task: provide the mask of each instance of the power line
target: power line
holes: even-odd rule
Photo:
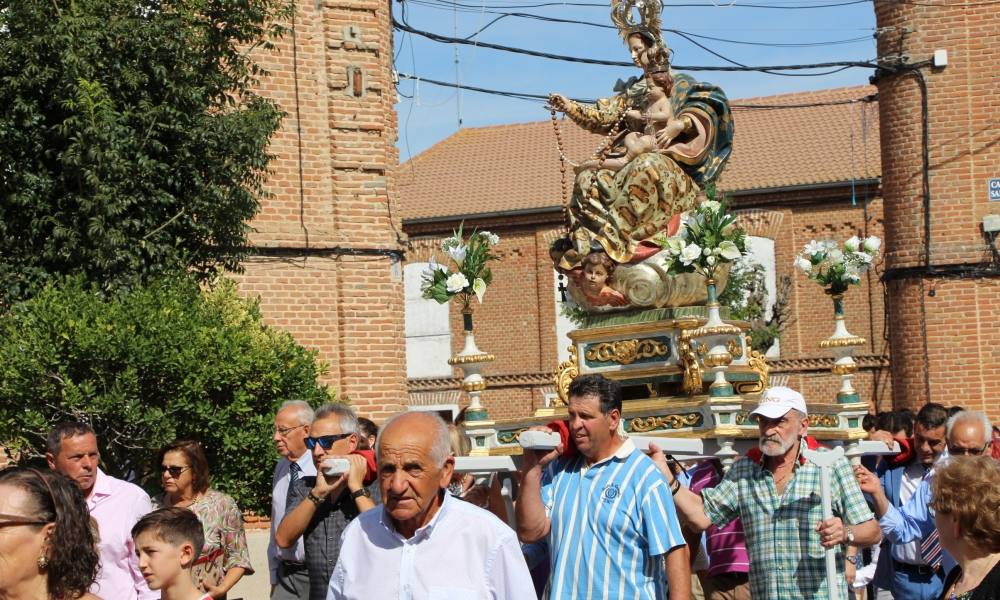
[[[442,43],[472,45],[506,52],[576,63],[624,67],[634,67],[632,62],[574,57],[483,42],[441,35],[417,29],[396,20],[393,15],[392,22],[395,29]],[[673,65],[674,69],[684,71],[741,71],[760,72],[787,76],[793,74],[775,73],[775,71],[804,70],[827,68],[832,70],[821,73],[804,74],[808,76],[819,76],[831,74],[850,68],[878,68],[877,63],[861,61],[838,61],[834,62],[792,65],[750,66],[737,63],[732,66],[705,66]]]
[[[664,32],[673,33],[686,38],[691,37],[724,43],[765,47],[788,48],[819,47],[833,45],[841,45],[873,40],[874,35],[860,36],[846,39],[812,42],[762,42],[731,39],[697,34],[687,31],[669,28],[664,28]],[[546,22],[580,25],[605,29],[616,29],[615,25],[554,17],[529,13],[494,11],[470,10],[468,12],[484,13],[498,16],[472,34],[462,39],[471,40],[490,27],[505,18],[510,17],[535,20]],[[446,9],[442,6],[431,2],[423,2],[419,0],[410,0],[411,3],[425,6],[436,9]]]
[[[729,8],[748,8],[782,10],[804,10],[830,8],[869,3],[872,0],[846,0],[841,2],[830,2],[822,4],[802,5],[756,4],[748,4],[740,2],[734,2]],[[443,3],[447,3],[467,8],[536,8],[554,6],[576,6],[608,9],[608,4],[600,2],[540,2],[532,4],[483,4],[479,6],[473,6],[450,0],[439,0]],[[719,8],[718,4],[709,2],[705,3],[681,3],[665,4],[663,8]]]
[[[550,95],[522,92],[506,91],[441,81],[420,77],[405,73],[397,73],[400,80],[409,80],[443,87],[460,89],[494,95],[533,101],[547,101]],[[731,103],[730,108],[734,110],[765,110],[798,109],[851,104],[862,102],[866,103],[876,101],[878,94],[871,94],[860,98],[835,100],[807,103],[783,104],[751,104]],[[570,98],[576,102],[591,104],[595,103],[596,99],[578,98]]]

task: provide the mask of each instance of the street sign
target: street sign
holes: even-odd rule
[[[991,178],[988,183],[989,199],[991,201],[1000,201],[1000,178]]]

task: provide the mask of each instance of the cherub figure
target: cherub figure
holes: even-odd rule
[[[592,306],[623,306],[629,303],[622,293],[609,286],[616,265],[605,252],[592,252],[584,258],[582,271],[574,270],[570,274],[582,294]]]

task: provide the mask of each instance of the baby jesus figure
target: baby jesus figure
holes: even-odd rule
[[[611,288],[609,284],[616,265],[605,252],[591,252],[584,258],[582,272],[578,270],[571,271],[569,274],[582,294],[592,306],[623,306],[629,304],[622,293]]]
[[[634,131],[627,134],[623,139],[626,153],[623,157],[606,159],[602,162],[590,160],[584,162],[575,170],[578,172],[586,168],[593,168],[600,164],[601,168],[616,171],[622,168],[635,158],[643,154],[665,150],[671,142],[686,131],[691,125],[690,117],[683,115],[676,117],[673,111],[670,95],[673,87],[673,80],[668,71],[658,71],[647,75],[648,87],[645,110],[630,109],[624,114],[628,120],[641,122],[645,124],[643,132]]]

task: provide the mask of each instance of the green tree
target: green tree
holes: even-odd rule
[[[251,54],[280,32],[273,23],[288,13],[283,0],[0,0],[0,312],[37,291],[51,278],[64,274],[81,274],[107,291],[131,287],[163,272],[184,270],[205,278],[219,265],[235,271],[247,253],[248,222],[256,214],[269,159],[267,145],[282,116],[277,106],[252,91],[262,72]]]
[[[136,475],[153,491],[158,486],[159,474],[150,463],[157,448],[177,438],[192,438],[203,442],[211,463],[213,485],[232,495],[242,507],[265,515],[270,505],[270,478],[276,457],[270,435],[274,411],[286,399],[303,399],[315,405],[332,399],[332,393],[316,381],[324,368],[313,353],[298,345],[290,334],[264,325],[256,302],[240,298],[232,281],[222,279],[213,286],[200,286],[187,277],[152,280],[147,286],[109,296],[76,278],[47,285],[32,299],[18,303],[0,318],[0,444],[27,460],[44,453],[44,437],[52,425],[62,420],[86,420],[98,431],[104,467],[114,476]]]

